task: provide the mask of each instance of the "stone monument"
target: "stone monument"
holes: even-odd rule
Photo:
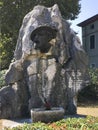
[[[87,67],[88,63],[87,56],[81,45],[80,41],[78,37],[74,31],[70,28],[70,24],[64,19],[62,17],[59,9],[56,4],[52,7],[48,8],[39,5],[34,7],[35,8],[24,17],[22,25],[20,29],[16,47],[13,61],[10,65],[5,77],[7,85],[0,90],[0,118],[13,118],[20,117],[29,116],[31,108],[37,108],[46,107],[46,109],[51,109],[51,107],[63,107],[66,113],[71,114],[75,114],[77,111],[77,97],[78,91],[84,87],[88,80],[87,71]]]

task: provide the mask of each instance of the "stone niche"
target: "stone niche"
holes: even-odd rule
[[[47,8],[43,6],[35,6],[33,10],[24,17],[22,25],[20,29],[16,47],[13,61],[10,65],[5,77],[7,85],[0,90],[0,118],[12,118],[28,116],[30,115],[30,110],[33,108],[39,108],[44,107],[45,103],[48,103],[47,109],[50,109],[50,107],[63,107],[63,108],[67,114],[75,114],[77,111],[77,95],[78,91],[84,87],[88,81],[87,68],[88,63],[88,59],[86,54],[82,47],[79,39],[75,32],[70,28],[70,24],[64,19],[62,17],[58,5],[55,4],[53,7]]]

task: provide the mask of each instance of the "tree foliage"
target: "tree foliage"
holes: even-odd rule
[[[98,87],[98,68],[90,68],[89,70],[90,80],[91,78],[90,83],[90,84],[97,85]]]
[[[1,72],[0,70],[0,89],[5,86],[6,86],[5,80],[5,76],[6,70],[2,70]]]
[[[12,39],[9,35],[3,34],[5,35],[1,34],[0,35],[0,67],[3,69],[8,68],[9,64],[12,59],[13,55],[13,52],[15,44],[13,44]]]
[[[17,40],[18,34],[19,29],[21,25],[23,17],[30,11],[32,10],[34,6],[39,4],[41,5],[45,5],[47,7],[53,6],[56,2],[58,4],[62,14],[66,19],[75,19],[78,15],[80,11],[80,6],[79,2],[80,0],[48,0],[0,0],[0,22],[1,38],[0,45],[5,46],[4,42],[5,44],[6,39],[4,37],[6,34],[6,37],[11,39],[11,43],[10,41],[6,43],[7,44],[7,47],[4,47],[3,46],[3,51],[1,47],[0,48],[1,51],[7,52],[11,53],[10,57],[12,58],[13,48],[13,46],[15,50],[15,45]],[[9,53],[6,53],[6,60],[7,64],[9,64],[11,59],[9,61],[9,55],[7,55]],[[7,66],[5,65],[4,67],[4,62],[2,67],[1,65],[1,68],[6,68]],[[1,63],[4,59],[3,55],[2,54]],[[10,47],[8,48],[7,48],[8,46]]]

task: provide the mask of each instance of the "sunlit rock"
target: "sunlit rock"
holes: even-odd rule
[[[7,84],[10,85],[10,89],[6,88],[2,88],[5,90],[0,90],[0,118],[17,117],[22,117],[30,114],[28,114],[32,108],[37,108],[44,107],[46,103],[50,104],[47,109],[53,107],[64,107],[65,113],[74,114],[77,112],[77,95],[78,91],[82,89],[88,81],[87,70],[88,61],[87,56],[81,45],[80,41],[75,32],[70,28],[70,24],[62,18],[61,14],[57,5],[52,6],[54,7],[48,8],[41,6],[35,6],[33,10],[24,17],[22,25],[20,29],[14,56],[15,62],[11,63],[5,77]],[[9,98],[6,99],[7,93],[12,93],[13,93],[13,97],[9,94]],[[7,107],[7,103],[9,103],[10,107]],[[6,111],[10,108],[9,112]]]

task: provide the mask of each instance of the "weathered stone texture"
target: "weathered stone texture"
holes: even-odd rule
[[[74,31],[70,28],[70,24],[65,20],[61,16],[58,6],[54,5],[53,7],[49,8],[42,6],[35,6],[33,10],[24,17],[22,25],[20,29],[14,56],[15,60],[14,62],[10,64],[9,70],[7,72],[5,79],[7,83],[11,87],[6,87],[0,90],[0,118],[20,117],[29,113],[30,109],[43,106],[44,100],[45,98],[50,102],[51,106],[56,107],[60,106],[64,108],[66,112],[72,114],[76,113],[77,109],[77,95],[78,91],[82,89],[85,85],[88,79],[86,72],[87,64],[88,66],[87,56],[83,49],[79,40]]]

